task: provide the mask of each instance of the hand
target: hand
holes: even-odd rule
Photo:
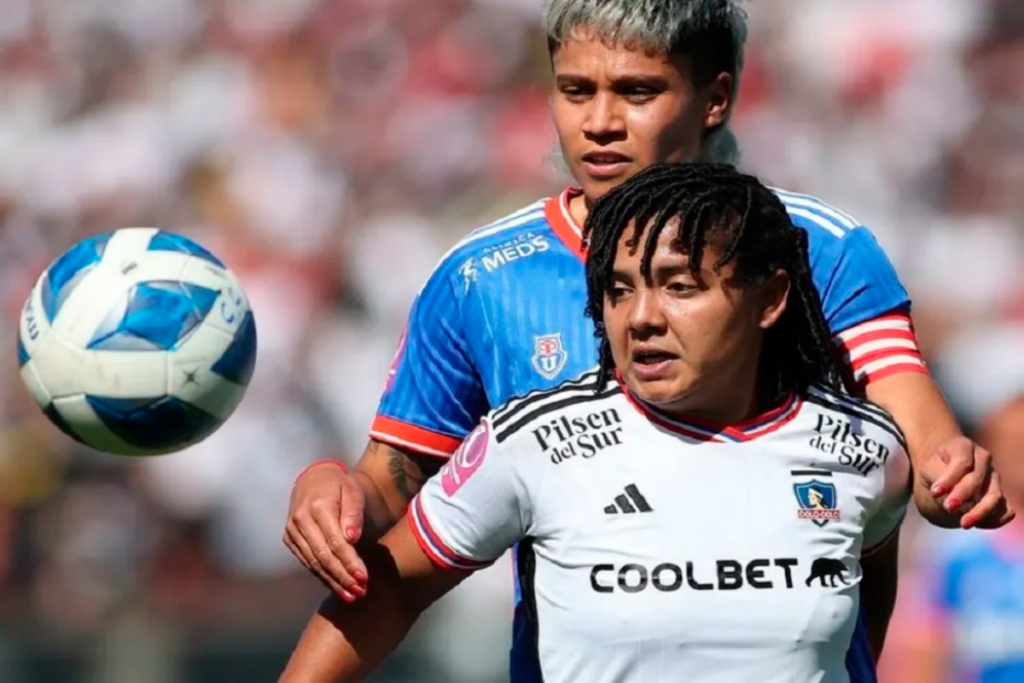
[[[997,529],[1007,524],[1015,518],[1015,512],[1009,508],[1003,493],[999,476],[993,468],[991,454],[965,437],[956,437],[945,442],[935,449],[919,473],[922,483],[927,487],[932,498],[937,501],[945,497],[941,507],[949,515],[961,515],[959,523],[961,528]],[[922,509],[922,514],[935,524],[934,520]]]
[[[303,566],[346,602],[352,602],[366,594],[367,571],[354,546],[362,534],[365,502],[363,492],[353,477],[335,463],[325,462],[311,467],[298,478],[291,493],[289,514],[283,538],[284,543]]]

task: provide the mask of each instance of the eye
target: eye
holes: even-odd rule
[[[621,285],[612,285],[608,290],[607,295],[610,301],[615,302],[620,300],[629,294],[630,291],[628,287]]]
[[[590,90],[577,84],[563,84],[559,86],[559,92],[569,100],[575,102],[582,101],[588,98],[591,94]]]
[[[682,281],[674,281],[666,284],[666,290],[674,295],[681,296],[689,294],[696,291],[697,287],[694,284]]]
[[[658,92],[650,88],[644,87],[634,87],[622,93],[623,97],[630,102],[636,104],[642,104],[652,101],[658,94]]]

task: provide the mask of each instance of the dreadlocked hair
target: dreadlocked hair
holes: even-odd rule
[[[625,243],[629,249],[642,248],[641,274],[650,278],[652,258],[660,235],[670,221],[679,220],[671,247],[688,256],[690,269],[696,278],[701,267],[704,253],[710,245],[718,255],[715,271],[735,260],[737,277],[742,286],[763,283],[781,269],[789,275],[790,291],[786,309],[775,324],[766,331],[758,373],[758,399],[762,406],[775,406],[791,393],[803,394],[812,383],[838,390],[847,389],[844,374],[839,370],[821,302],[811,276],[806,232],[795,227],[778,197],[754,176],[739,173],[731,164],[656,164],[606,194],[594,204],[582,231],[587,252],[586,272],[588,288],[587,315],[593,320],[600,347],[600,387],[610,378],[614,365],[603,321],[604,300],[611,288],[613,267],[619,242],[628,229],[632,230]]]

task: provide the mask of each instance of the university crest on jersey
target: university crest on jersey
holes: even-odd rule
[[[535,336],[535,350],[532,359],[533,366],[538,373],[547,379],[553,379],[562,371],[568,358],[568,354],[564,349],[561,338],[561,333],[556,334]]]
[[[833,484],[814,479],[808,481],[794,484],[793,489],[800,507],[798,514],[799,519],[809,519],[819,526],[823,526],[830,521],[840,519],[840,513],[836,506],[837,502],[836,488]]]

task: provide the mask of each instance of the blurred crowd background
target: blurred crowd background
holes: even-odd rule
[[[209,683],[273,681],[323,590],[294,563],[280,542],[291,482],[305,464],[323,456],[358,457],[412,297],[445,249],[471,229],[564,187],[547,110],[548,61],[540,21],[540,0],[0,0],[0,304],[0,350],[8,379],[0,388],[0,681],[7,683]],[[921,343],[964,423],[976,431],[1024,386],[1024,3],[968,0],[757,0],[749,4],[752,31],[735,124],[747,166],[775,185],[820,196],[872,226],[912,293]],[[241,276],[257,316],[261,349],[254,383],[236,416],[213,439],[178,455],[136,463],[85,452],[48,424],[15,378],[16,315],[45,263],[86,234],[132,225],[157,225],[193,235]],[[967,683],[982,661],[1024,660],[1024,535],[926,531],[912,514],[903,537],[903,587],[882,681]],[[511,609],[511,563],[499,563],[439,603],[375,680],[484,683],[505,680]],[[981,433],[998,442],[1006,463],[1024,462],[1024,410],[1010,409]],[[1006,581],[998,559],[1017,561],[1017,581]],[[1024,503],[1024,486],[1016,475],[1014,494]]]

